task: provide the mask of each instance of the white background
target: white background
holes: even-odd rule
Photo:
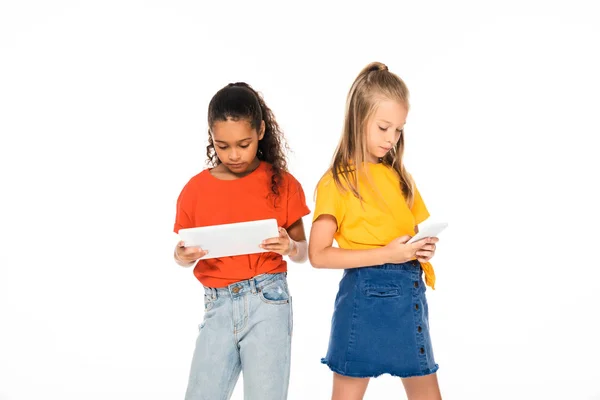
[[[182,399],[202,308],[201,286],[190,270],[177,267],[172,260],[175,201],[184,183],[205,166],[206,110],[211,96],[226,83],[243,80],[260,90],[285,131],[292,149],[291,171],[303,185],[312,210],[314,185],[327,167],[341,131],[345,95],[357,73],[370,61],[382,61],[405,80],[413,96],[406,131],[406,165],[415,177],[434,220],[448,220],[434,263],[438,277],[437,290],[428,292],[432,333],[444,399],[600,399],[599,288],[597,181],[600,92],[600,26],[591,2],[407,2],[284,2],[116,1],[2,1],[0,5],[0,230],[0,399]],[[294,298],[295,327],[290,399],[328,399],[332,374],[319,361],[326,351],[330,319],[340,271],[315,270],[308,264],[290,266],[289,279]],[[399,379],[386,376],[372,381],[365,399],[405,398]],[[240,380],[233,399],[243,399]]]

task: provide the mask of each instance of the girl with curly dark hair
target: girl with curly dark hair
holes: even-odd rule
[[[204,287],[204,315],[194,353],[186,396],[186,400],[215,399],[229,399],[242,370],[244,375],[245,399],[281,400],[287,398],[290,367],[292,325],[292,305],[286,277],[287,265],[283,255],[295,262],[306,262],[307,248],[302,217],[310,213],[301,184],[287,171],[285,139],[272,111],[267,107],[261,95],[245,82],[230,84],[218,91],[209,103],[207,156],[209,167],[190,179],[178,197],[174,232],[187,228],[273,218],[278,220],[280,236],[265,240],[260,246],[267,252],[231,257],[202,259],[208,251],[177,244],[174,255],[175,261],[182,266],[195,266],[194,274]]]

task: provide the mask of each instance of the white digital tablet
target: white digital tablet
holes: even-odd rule
[[[406,243],[408,244],[430,237],[436,237],[444,230],[445,230],[449,223],[443,222],[439,222],[437,223],[431,223],[423,226],[419,226],[419,232]]]
[[[199,247],[203,250],[207,250],[208,254],[200,259],[207,259],[249,254],[262,253],[268,251],[259,247],[263,240],[270,238],[279,236],[278,225],[276,219],[267,219],[265,220],[257,220],[245,222],[218,225],[181,229],[178,232],[181,239],[186,247]]]

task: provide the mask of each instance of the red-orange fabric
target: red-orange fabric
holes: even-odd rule
[[[306,203],[304,192],[299,182],[289,173],[284,173],[278,197],[275,197],[271,190],[271,179],[272,173],[270,164],[263,162],[249,174],[241,178],[233,180],[222,180],[215,178],[207,168],[190,179],[181,192],[177,201],[176,219],[173,232],[178,233],[180,229],[264,219],[275,218],[280,226],[286,228],[310,213]],[[194,275],[204,286],[217,288],[264,273],[277,273],[287,271],[287,264],[281,255],[272,252],[239,256],[199,260],[194,269]]]

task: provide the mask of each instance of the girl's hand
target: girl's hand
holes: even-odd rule
[[[403,263],[415,259],[421,262],[425,262],[432,258],[435,251],[435,244],[440,240],[436,237],[430,238],[426,238],[410,244],[405,243],[410,240],[411,236],[406,235],[393,240],[383,248],[388,252],[388,258],[391,263]]]
[[[283,256],[288,255],[293,252],[294,248],[294,242],[289,236],[287,232],[283,227],[279,227],[279,236],[277,237],[267,239],[262,242],[259,247],[269,251],[275,252]]]
[[[417,260],[422,263],[428,262],[432,259],[435,254],[436,248],[436,242],[440,240],[438,238],[432,238],[437,240],[436,241],[432,243],[426,244],[422,247],[416,252]],[[421,239],[423,240],[416,242],[418,243],[426,239]]]
[[[180,241],[177,245],[175,251],[175,258],[180,261],[184,263],[192,263],[205,256],[209,252],[197,247],[185,247],[183,241]]]

